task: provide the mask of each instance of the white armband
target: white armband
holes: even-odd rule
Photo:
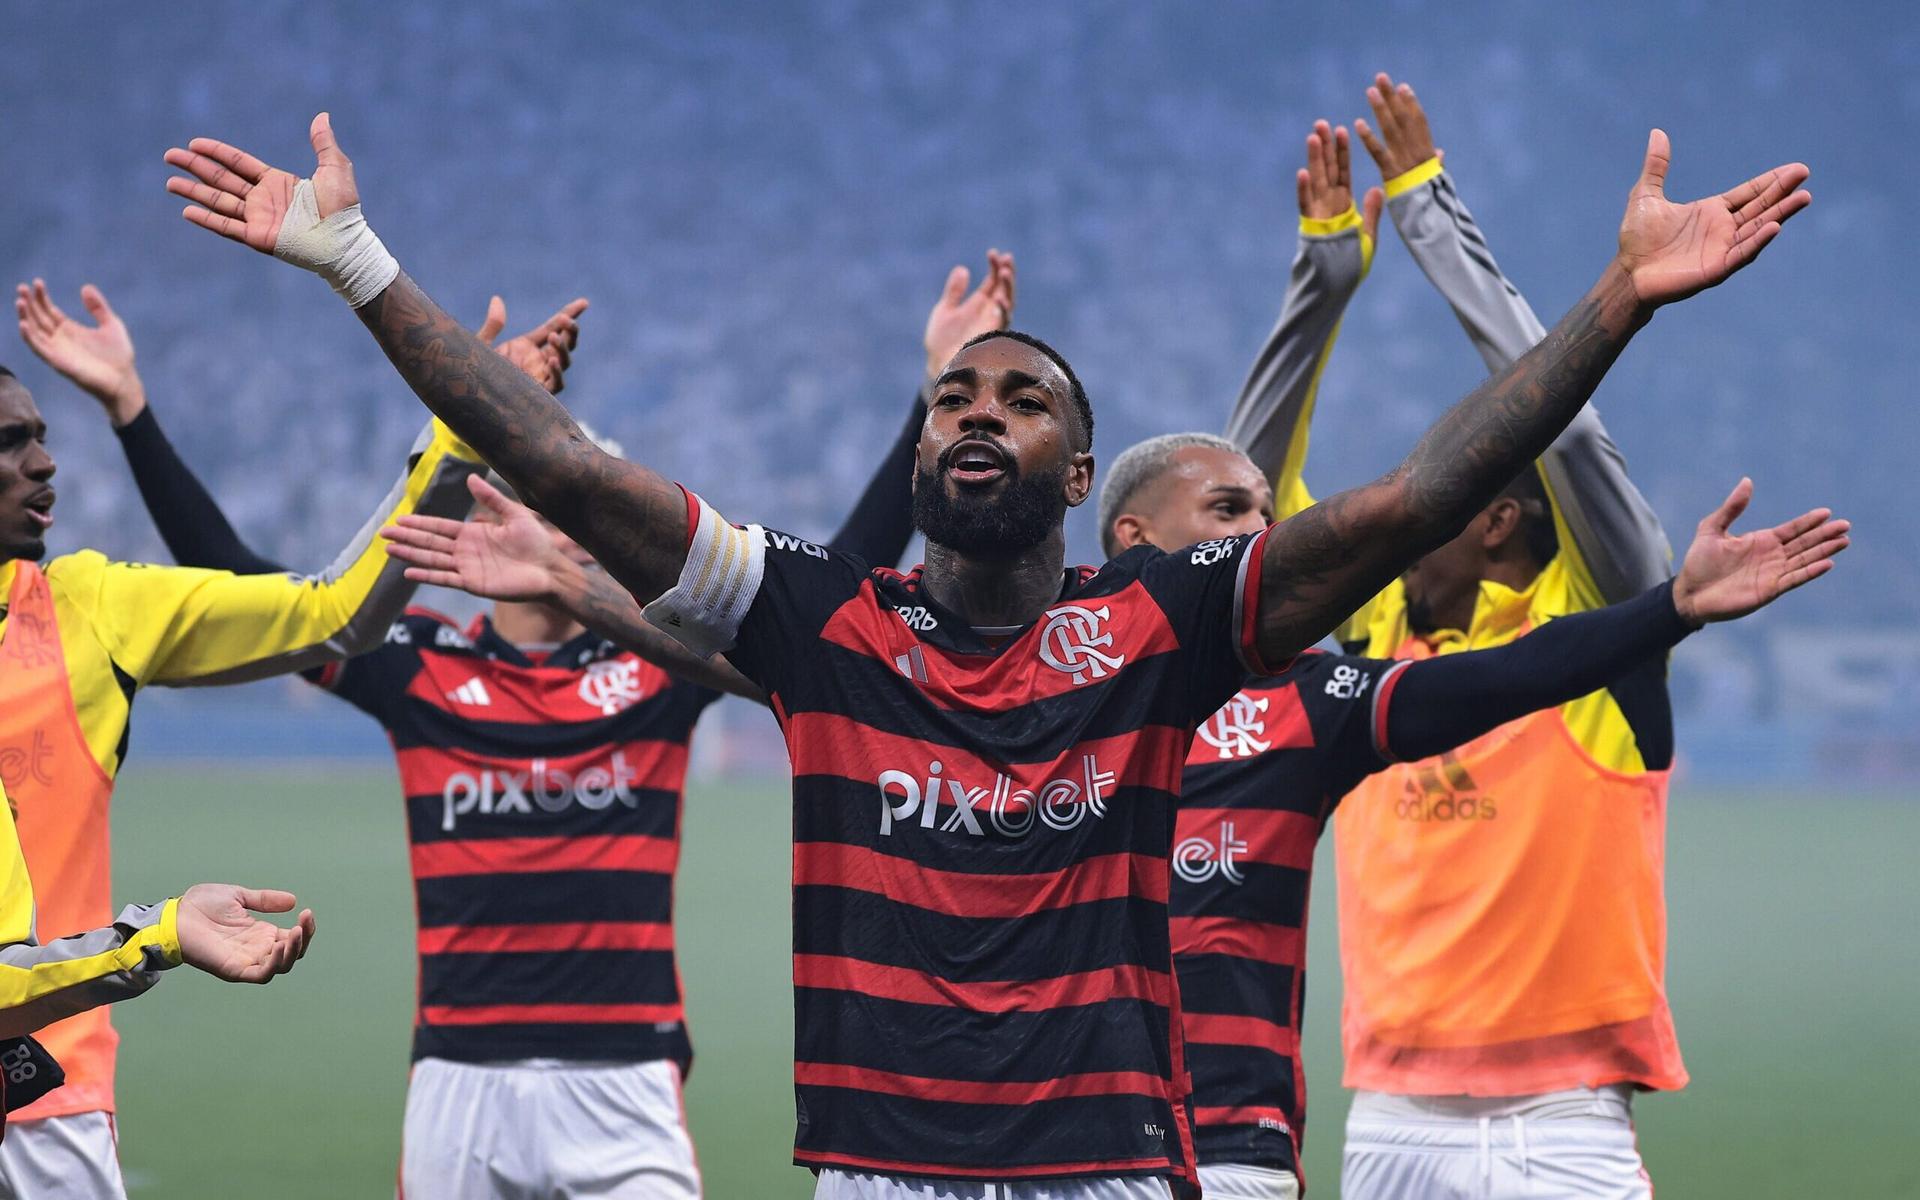
[[[741,624],[760,587],[764,571],[765,541],[762,526],[734,527],[696,495],[691,494],[696,506],[695,527],[684,565],[676,585],[643,608],[644,618],[702,658],[733,647]]]
[[[357,203],[321,220],[311,179],[300,179],[272,251],[276,257],[319,274],[355,309],[364,306],[388,287],[399,274],[399,264],[369,227]]]

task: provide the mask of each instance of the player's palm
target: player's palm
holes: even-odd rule
[[[979,287],[970,294],[966,291],[971,274],[965,266],[955,266],[950,273],[939,298],[930,312],[923,336],[923,345],[927,354],[929,375],[937,372],[965,343],[982,334],[1009,327],[1015,300],[1016,278],[1013,255],[989,249],[988,270]]]
[[[81,298],[98,323],[90,326],[73,318],[53,302],[43,280],[36,279],[31,287],[22,284],[17,290],[16,308],[25,340],[31,349],[58,372],[94,396],[112,396],[129,387],[135,376],[135,348],[126,327],[108,305],[101,291],[89,284],[83,288]]]
[[[453,546],[454,569],[461,579],[460,587],[468,592],[499,600],[537,600],[551,593],[555,583],[549,564],[554,553],[553,537],[527,507],[508,501],[518,511],[501,518],[463,521]]]
[[[1701,522],[1675,582],[1675,604],[1694,623],[1737,619],[1832,569],[1832,557],[1848,546],[1850,522],[1830,520],[1831,510],[1818,508],[1773,528],[1735,536],[1729,528],[1751,500],[1752,481],[1743,479],[1724,504]]]
[[[185,149],[168,149],[164,161],[193,175],[194,180],[178,176],[167,179],[167,190],[194,202],[182,213],[188,220],[264,253],[273,254],[300,179],[232,145],[210,138],[194,138]],[[352,166],[334,139],[328,114],[320,113],[310,125],[310,140],[316,155],[316,167],[311,177],[318,217],[324,219],[358,202]]]
[[[1650,137],[1642,176],[1630,194],[1619,235],[1619,262],[1626,270],[1641,301],[1653,306],[1679,300],[1719,283],[1754,259],[1779,231],[1780,225],[1810,202],[1810,194],[1798,188],[1810,174],[1804,164],[1794,163],[1774,168],[1725,193],[1686,204],[1673,203],[1664,195],[1664,180],[1671,160],[1667,135],[1656,129]]]
[[[283,928],[253,916],[253,912],[290,912],[296,898],[285,891],[247,889],[228,884],[199,884],[187,890],[178,903],[178,932],[183,962],[229,982],[263,982],[286,971],[304,954],[315,928],[311,911],[303,912],[296,926]]]

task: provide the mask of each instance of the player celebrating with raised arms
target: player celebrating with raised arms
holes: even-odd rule
[[[406,800],[417,906],[420,980],[402,1145],[401,1188],[411,1198],[545,1195],[554,1183],[604,1196],[698,1196],[700,1179],[682,1108],[681,1083],[692,1057],[674,954],[673,895],[686,764],[695,721],[722,690],[760,698],[760,691],[721,660],[697,657],[643,621],[629,594],[590,566],[575,544],[475,475],[467,481],[483,504],[474,523],[410,513],[401,520],[446,521],[494,549],[554,562],[577,587],[537,595],[486,569],[436,580],[500,602],[465,628],[426,608],[409,609],[378,649],[309,676],[380,721],[393,741]],[[247,547],[162,432],[135,366],[132,338],[96,288],[82,290],[93,326],[60,312],[38,280],[16,300],[31,347],[96,398],[113,421],[151,517],[181,564],[256,573],[282,569]],[[910,457],[924,410],[916,390],[907,422],[831,546],[871,562],[896,563],[909,540]],[[1004,325],[1015,301],[1013,256],[990,250],[986,275],[971,293],[966,268],[952,270],[925,327],[928,361],[940,365],[971,335]],[[548,391],[560,391],[575,346],[580,299],[534,331],[497,348]],[[495,297],[478,339],[489,343],[505,324],[504,305]]]
[[[821,1196],[1164,1196],[1195,1178],[1166,908],[1181,769],[1191,735],[1255,673],[1281,668],[1425,550],[1451,536],[1568,423],[1629,339],[1659,306],[1718,283],[1752,260],[1807,199],[1796,164],[1689,206],[1665,201],[1666,137],[1654,133],[1613,262],[1547,342],[1455,406],[1395,471],[1256,534],[1206,543],[1173,555],[1143,546],[1098,569],[1065,567],[1063,515],[1092,491],[1092,406],[1064,359],[1034,338],[1006,330],[969,341],[937,378],[915,461],[915,519],[929,540],[926,565],[902,577],[785,535],[731,525],[700,499],[645,468],[600,454],[551,395],[496,361],[404,274],[361,217],[351,169],[323,113],[310,130],[319,169],[302,181],[226,144],[202,138],[166,157],[193,177],[169,180],[195,223],[321,274],[346,298],[424,402],[468,437],[535,508],[576,539],[648,608],[649,617],[701,654],[718,650],[767,692],[787,738],[794,771],[797,1162],[819,1170]]]
[[[1342,944],[1345,1083],[1360,1090],[1350,1111],[1342,1190],[1352,1198],[1443,1195],[1450,1186],[1493,1195],[1540,1194],[1548,1172],[1574,1180],[1577,1193],[1645,1195],[1649,1189],[1635,1144],[1630,1108],[1635,1088],[1678,1088],[1687,1081],[1665,996],[1663,862],[1666,780],[1675,750],[1664,660],[1654,657],[1562,705],[1531,714],[1442,756],[1398,764],[1370,778],[1335,814]],[[1631,599],[1669,574],[1668,540],[1592,405],[1456,538],[1418,561],[1340,632],[1349,649],[1376,657],[1419,658],[1502,645],[1555,618]],[[1502,371],[1546,335],[1519,289],[1501,271],[1435,148],[1425,112],[1410,86],[1379,75],[1366,93],[1374,118],[1356,127],[1383,176],[1387,210],[1412,257],[1450,306],[1490,371]],[[1312,393],[1266,398],[1248,390],[1231,426],[1284,499],[1300,497]],[[1368,248],[1353,232],[1315,240],[1303,225],[1301,261],[1312,260],[1315,286],[1290,286],[1287,305],[1304,326],[1333,330],[1361,277]]]
[[[237,683],[333,661],[376,645],[413,589],[366,528],[325,574],[302,578],[282,574],[246,576],[117,562],[85,550],[40,565],[53,519],[55,463],[46,446],[47,426],[25,385],[0,368],[0,695],[0,758],[26,861],[37,886],[37,931],[50,940],[111,924],[109,810],[114,778],[124,758],[133,697],[142,686]],[[112,1119],[115,1034],[103,1007],[48,1027],[42,1040],[67,1071],[67,1085],[23,1111],[0,1148],[0,1191],[115,1198],[123,1194]],[[462,480],[479,466],[465,447],[437,423],[417,448],[403,479],[374,514],[378,520],[418,511],[459,514],[469,503]]]

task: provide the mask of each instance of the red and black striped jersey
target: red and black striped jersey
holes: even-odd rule
[[[1278,676],[1256,676],[1200,726],[1187,755],[1171,889],[1171,928],[1191,1076],[1198,1162],[1255,1164],[1295,1171],[1305,1118],[1305,1081],[1299,1055],[1309,892],[1315,847],[1337,802],[1363,778],[1389,764],[1378,748],[1387,713],[1379,684],[1402,663],[1309,652]]]
[[[418,920],[419,985],[413,1056],[476,1061],[528,1058],[691,1061],[672,937],[673,887],[689,739],[698,715],[718,693],[682,682],[593,634],[582,634],[535,661],[496,633],[484,616],[464,631],[440,615],[414,608],[392,627],[383,647],[318,675],[317,682],[379,719],[394,745],[405,802]]]
[[[782,534],[767,532],[764,575],[728,657],[766,690],[790,749],[793,779],[797,1163],[807,1166],[937,1177],[1189,1176],[1193,1160],[1167,905],[1180,776],[1194,728],[1237,691],[1251,665],[1251,621],[1257,603],[1259,535],[1197,546],[1173,555],[1140,547],[1101,567],[1068,571],[1057,602],[1020,631],[974,631],[940,605],[912,574],[880,570]]]

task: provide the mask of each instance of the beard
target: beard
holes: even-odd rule
[[[963,488],[958,496],[949,495],[944,479],[949,449],[933,475],[916,478],[913,496],[913,523],[929,541],[970,557],[1011,558],[1033,548],[1062,527],[1067,507],[1064,493],[1065,467],[1027,476],[1009,460],[1003,483],[991,496]]]

